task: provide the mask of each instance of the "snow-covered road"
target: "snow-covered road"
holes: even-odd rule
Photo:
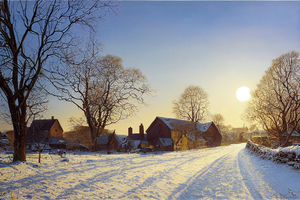
[[[114,154],[106,155],[98,153],[92,153],[76,155],[67,154],[68,162],[60,162],[61,158],[55,155],[43,154],[42,164],[37,166],[33,165],[37,160],[37,155],[29,154],[26,163],[10,164],[0,164],[0,199],[10,199],[14,197],[21,199],[200,199],[204,198],[213,199],[285,199],[300,198],[300,171],[297,171],[286,165],[274,163],[269,160],[263,160],[253,155],[244,148],[245,144],[233,145],[207,149],[149,154]],[[0,152],[0,163],[7,160],[7,155]]]

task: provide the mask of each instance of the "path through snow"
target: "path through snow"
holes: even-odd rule
[[[8,159],[8,154],[0,154],[0,189],[0,199],[10,199],[14,197],[21,199],[198,199],[202,198],[217,199],[282,199],[300,198],[300,188],[298,184],[300,179],[300,171],[293,170],[290,166],[274,163],[269,160],[263,160],[253,155],[244,148],[245,144],[232,145],[206,149],[174,152],[143,154],[113,154],[107,155],[99,153],[90,153],[77,155],[67,154],[68,162],[60,162],[61,158],[55,155],[43,154],[42,164],[36,165],[37,154],[28,154],[27,162],[14,164],[5,163]]]

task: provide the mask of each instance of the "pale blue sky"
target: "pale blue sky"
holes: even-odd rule
[[[290,51],[300,51],[300,2],[241,2],[229,1],[225,2],[219,1],[212,2],[194,1],[187,2],[177,1],[154,2],[150,1],[143,2],[139,1],[130,2],[124,1],[120,5],[116,13],[108,13],[103,22],[99,22],[98,33],[99,39],[103,44],[103,55],[110,54],[123,58],[123,66],[138,68],[148,77],[148,81],[156,91],[153,97],[147,97],[146,100],[149,106],[142,109],[136,116],[107,128],[116,129],[117,133],[126,134],[129,126],[133,127],[134,132],[138,132],[139,123],[144,123],[145,131],[156,116],[175,117],[172,113],[172,100],[178,98],[185,88],[190,85],[201,86],[209,95],[211,114],[221,113],[224,117],[226,125],[230,124],[235,127],[243,126],[243,122],[240,117],[244,110],[245,102],[239,102],[236,98],[235,93],[238,88],[244,85],[254,90],[256,85],[263,75],[265,70],[271,65],[272,59]],[[45,116],[53,115],[60,120],[65,130],[70,129],[67,119],[71,116],[76,116],[80,111],[71,104],[62,103],[52,100],[51,109]]]

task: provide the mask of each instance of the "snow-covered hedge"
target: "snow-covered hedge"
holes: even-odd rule
[[[281,163],[285,163],[289,165],[294,167],[296,169],[300,169],[300,146],[278,147],[280,148],[272,149],[268,148],[264,146],[261,146],[252,142],[251,140],[248,140],[246,147],[250,151],[263,159],[266,159],[271,160],[274,162]]]

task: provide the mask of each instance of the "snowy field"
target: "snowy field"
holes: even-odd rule
[[[269,160],[264,160],[253,155],[245,148],[245,144],[233,145],[207,149],[176,152],[141,154],[112,154],[108,155],[99,153],[82,153],[78,155],[74,155],[69,151],[66,156],[69,162],[61,162],[62,158],[57,155],[42,154],[42,163],[37,165],[37,154],[27,154],[27,162],[21,163],[8,163],[11,155],[0,152],[0,199],[300,199],[300,172],[287,165],[275,163]]]

